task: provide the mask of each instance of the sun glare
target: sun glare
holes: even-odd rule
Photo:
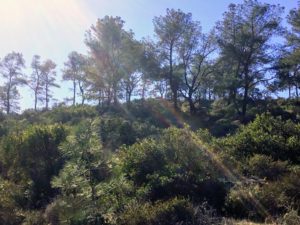
[[[83,1],[75,0],[0,0],[0,14],[2,20],[0,26],[0,36],[6,40],[10,40],[5,46],[1,46],[0,50],[3,54],[9,50],[18,48],[18,43],[15,37],[20,35],[25,40],[22,40],[28,43],[31,42],[43,46],[47,46],[51,47],[53,42],[57,42],[57,34],[64,39],[69,39],[68,44],[72,44],[72,37],[80,32],[82,33],[90,24],[92,14],[89,11]]]

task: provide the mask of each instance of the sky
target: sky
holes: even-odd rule
[[[240,3],[244,0],[18,0],[17,0],[0,0],[0,59],[9,53],[13,51],[22,53],[25,59],[27,67],[29,68],[33,55],[37,54],[41,56],[42,60],[51,59],[57,64],[58,82],[62,87],[57,90],[53,90],[58,101],[62,101],[64,97],[71,97],[71,92],[68,91],[68,84],[61,82],[61,70],[68,54],[72,51],[77,51],[85,54],[87,49],[84,43],[84,36],[86,31],[96,22],[97,18],[102,18],[106,15],[115,16],[120,16],[125,22],[125,28],[133,30],[137,39],[144,37],[153,37],[153,26],[152,21],[155,16],[164,15],[167,8],[181,9],[185,12],[192,12],[194,20],[200,21],[205,32],[209,31],[222,16],[230,3]],[[22,97],[20,101],[21,109],[32,108],[33,106],[32,95],[27,88],[23,87],[20,91]],[[285,14],[291,9],[297,7],[297,0],[261,0],[264,2],[272,4],[279,4],[285,7]],[[30,70],[26,70],[25,73],[30,73]]]

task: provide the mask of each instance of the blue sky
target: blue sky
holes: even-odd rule
[[[126,28],[133,30],[137,38],[153,35],[153,29],[152,20],[155,16],[164,15],[166,8],[170,8],[181,9],[186,12],[191,12],[194,19],[200,21],[204,31],[209,31],[214,25],[216,21],[220,20],[227,7],[231,3],[241,3],[243,0],[132,0],[25,0],[0,0],[0,58],[3,58],[8,52],[15,51],[23,53],[27,66],[29,66],[33,55],[38,54],[44,59],[50,58],[56,62],[58,66],[58,82],[63,87],[59,90],[54,90],[56,99],[61,100],[71,94],[68,90],[68,84],[61,82],[60,76],[63,63],[66,60],[68,53],[74,50],[84,53],[87,51],[83,41],[85,32],[95,22],[97,18],[101,18],[106,15],[119,16],[126,22]],[[32,107],[32,96],[26,88],[21,88],[20,91],[23,97],[20,101],[20,105],[22,109]],[[285,13],[297,6],[297,0],[266,0],[262,2],[273,4],[280,4],[286,8]]]

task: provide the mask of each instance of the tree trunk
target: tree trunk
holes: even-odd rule
[[[211,90],[212,89],[208,88],[208,94],[209,102],[211,99]]]
[[[173,101],[174,109],[178,110],[178,95],[177,90],[174,86],[173,95]]]
[[[79,84],[79,86],[81,97],[81,105],[84,105],[85,100],[84,91],[83,87]]]
[[[75,106],[76,102],[76,80],[73,80],[73,106]]]
[[[9,114],[10,114],[10,86],[7,91],[7,94],[6,99],[7,97],[6,102],[7,100],[6,113]]]
[[[45,95],[47,95],[45,97],[46,101],[46,105],[45,109],[48,110],[49,97],[48,93],[49,89],[48,91],[48,86],[46,83],[45,91],[46,91]]]
[[[206,100],[207,98],[207,91],[205,87],[203,90],[203,99]]]
[[[111,105],[112,97],[112,92],[110,88],[108,88],[107,93],[107,106],[110,106]],[[105,97],[105,93],[103,94],[104,96],[102,97]],[[103,98],[103,101],[105,101],[105,98]]]
[[[132,90],[130,90],[129,92],[128,90],[127,97],[127,104],[130,105],[131,104],[131,100]]]
[[[196,115],[196,108],[194,103],[192,99],[190,98],[188,99],[190,110],[190,114],[194,115],[195,113]]]
[[[113,101],[114,105],[117,105],[118,101],[117,92],[117,88],[115,84],[113,87]]]
[[[248,100],[248,96],[249,86],[246,82],[246,84],[244,88],[244,92],[242,106],[242,114],[243,118],[245,117],[247,110]]]
[[[146,82],[143,78],[142,86],[142,90],[141,94],[142,104],[143,104],[145,100],[146,90]]]
[[[6,110],[7,114],[10,114],[10,96],[12,80],[12,75],[10,74],[9,84],[8,85],[7,91],[6,95],[7,93],[6,99],[7,103]]]
[[[34,110],[37,111],[37,87],[35,90],[35,95],[34,106]]]
[[[173,97],[172,101],[173,99],[173,105],[176,110],[178,109],[178,104],[177,100],[178,96],[177,92],[177,88],[174,81],[173,72],[173,44],[172,42],[170,46],[169,59],[169,65],[170,69],[169,70],[169,76],[170,86],[172,93]]]

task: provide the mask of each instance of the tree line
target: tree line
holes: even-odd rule
[[[166,14],[153,19],[154,30],[155,36],[151,39],[136,40],[132,30],[125,30],[123,20],[119,17],[106,16],[95,23],[87,32],[85,36],[85,43],[88,48],[88,54],[84,55],[74,51],[70,53],[62,71],[64,81],[72,82],[72,97],[65,100],[70,100],[74,104],[84,104],[88,102],[103,106],[107,106],[125,101],[129,105],[133,98],[161,97],[172,101],[176,110],[183,101],[188,104],[190,112],[194,115],[199,109],[203,100],[225,99],[228,104],[233,104],[237,115],[246,116],[248,104],[258,99],[268,98],[283,91],[287,92],[289,98],[299,98],[300,76],[300,5],[289,12],[286,22],[290,25],[290,29],[282,25],[284,8],[279,5],[273,5],[254,0],[246,0],[240,4],[230,4],[222,19],[207,33],[203,32],[199,21],[194,20],[191,13],[186,13],[181,10],[167,9]],[[32,58],[30,76],[24,73],[25,63],[21,53],[12,52],[6,55],[0,62],[0,70],[3,82],[0,88],[0,109],[8,114],[18,110],[18,101],[20,97],[18,90],[19,86],[26,85],[31,89],[34,96],[33,102],[34,110],[43,104],[44,109],[48,110],[53,99],[53,87],[58,87],[56,65],[51,59],[42,60],[40,56],[36,55]]]

